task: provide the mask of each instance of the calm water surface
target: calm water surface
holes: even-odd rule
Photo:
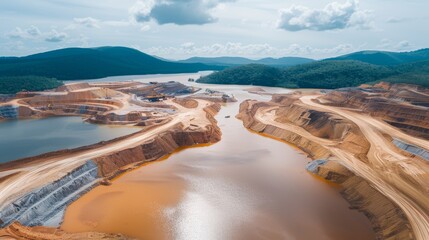
[[[96,125],[83,122],[82,118],[78,117],[57,117],[37,120],[17,120],[0,122],[0,163],[2,163],[21,158],[33,156],[44,153],[67,148],[73,148],[93,144],[98,142],[112,139],[138,131],[141,129],[136,127],[112,126],[108,126]]]
[[[217,116],[223,135],[221,141],[211,146],[187,149],[174,154],[165,160],[149,164],[117,178],[110,187],[97,187],[74,203],[68,208],[62,228],[68,231],[77,232],[85,231],[118,232],[141,239],[215,240],[242,239],[284,239],[357,240],[374,239],[369,221],[360,213],[350,210],[346,201],[340,196],[338,188],[320,180],[306,172],[305,165],[310,160],[295,148],[284,143],[248,131],[242,126],[242,122],[234,118],[238,111],[239,103],[248,98],[266,100],[270,98],[249,94],[241,90],[243,86],[196,85],[225,91],[235,95],[239,102],[225,105]],[[190,75],[162,76],[140,81],[151,81],[176,80],[185,82]],[[286,91],[283,89],[268,89],[277,92]]]

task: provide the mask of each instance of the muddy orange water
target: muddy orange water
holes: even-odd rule
[[[174,154],[167,159],[143,166],[114,180],[113,185],[97,187],[71,205],[67,210],[62,228],[70,232],[95,231],[124,234],[140,239],[178,239],[182,240],[243,239],[311,239],[357,240],[374,239],[370,224],[363,214],[349,209],[348,204],[340,195],[338,188],[320,180],[306,172],[305,166],[309,160],[298,150],[282,142],[247,131],[239,120],[234,118],[238,111],[239,102],[226,105],[217,116],[223,135],[220,142],[211,146],[187,149]],[[267,99],[267,97],[252,95],[240,90],[236,87],[218,86],[209,86],[233,93],[241,101],[248,98]],[[230,114],[231,118],[224,118]]]

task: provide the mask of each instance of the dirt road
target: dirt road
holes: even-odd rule
[[[4,206],[14,200],[33,189],[41,186],[45,184],[56,180],[62,177],[74,169],[91,159],[115,152],[138,145],[155,137],[159,134],[168,130],[181,122],[185,127],[191,124],[195,125],[204,126],[210,123],[206,116],[204,108],[210,104],[208,101],[198,100],[198,107],[191,109],[185,108],[171,101],[167,103],[175,106],[178,110],[176,114],[171,117],[170,121],[162,125],[113,143],[98,148],[51,158],[45,161],[9,171],[0,172],[0,176],[4,177],[13,174],[15,174],[0,183],[0,207]]]
[[[422,184],[424,187],[424,180],[423,175],[429,173],[429,167],[427,163],[418,159],[411,159],[400,152],[383,134],[387,134],[393,137],[424,148],[428,148],[429,142],[425,140],[410,136],[398,130],[383,122],[366,115],[335,107],[319,104],[313,101],[317,96],[304,96],[300,98],[302,103],[313,109],[326,112],[331,112],[340,115],[356,124],[370,144],[370,150],[367,156],[369,161],[368,163],[363,162],[345,149],[342,149],[336,146],[336,142],[316,137],[305,130],[295,125],[282,123],[275,121],[276,117],[275,113],[276,107],[260,108],[255,115],[255,119],[265,124],[269,124],[295,133],[320,144],[340,159],[342,163],[356,174],[367,180],[378,190],[398,205],[406,214],[412,226],[416,239],[423,240],[429,239],[429,196],[426,189],[422,189],[420,184],[410,184],[409,179]],[[401,175],[405,172],[407,175],[408,181]],[[404,172],[397,172],[398,167]]]

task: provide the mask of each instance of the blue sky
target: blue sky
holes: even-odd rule
[[[125,46],[136,48],[147,53],[170,59],[181,59],[193,56],[241,56],[253,58],[267,57],[298,56],[317,58],[323,58],[361,50],[374,49],[397,51],[405,51],[428,47],[429,1],[423,0],[275,0],[268,1],[246,0],[108,0],[98,1],[76,0],[15,0],[0,2],[0,56],[21,56],[44,51],[67,47]]]

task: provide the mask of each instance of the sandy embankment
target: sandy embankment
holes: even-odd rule
[[[314,159],[329,159],[327,163],[316,168],[317,173],[325,178],[341,184],[344,188],[343,193],[346,199],[350,201],[352,207],[364,212],[372,221],[375,232],[380,239],[429,239],[429,195],[425,186],[429,175],[429,167],[426,161],[403,151],[391,143],[392,138],[398,138],[426,149],[429,145],[428,141],[405,134],[386,123],[365,114],[353,111],[345,108],[323,105],[314,101],[319,95],[294,94],[285,96],[275,96],[271,102],[244,101],[241,106],[239,117],[247,128],[287,141],[297,146],[307,153]]]
[[[171,153],[181,147],[207,143],[212,143],[220,140],[221,133],[213,116],[220,110],[220,105],[201,100],[191,100],[196,102],[179,104],[169,101],[177,110],[176,114],[157,125],[151,126],[140,132],[114,140],[75,150],[63,151],[44,155],[40,157],[35,157],[0,166],[0,173],[4,180],[0,184],[0,206],[5,206],[35,189],[41,187],[66,175],[89,160],[93,160],[97,164],[100,181],[104,178],[109,179],[123,172],[136,167],[146,162],[156,160]],[[14,231],[14,226],[2,230],[4,235],[17,238],[28,237],[32,230],[20,236],[21,231]],[[34,239],[40,239],[38,231],[34,231]],[[191,104],[194,108],[183,107]],[[47,234],[45,239],[56,239],[48,238]]]

